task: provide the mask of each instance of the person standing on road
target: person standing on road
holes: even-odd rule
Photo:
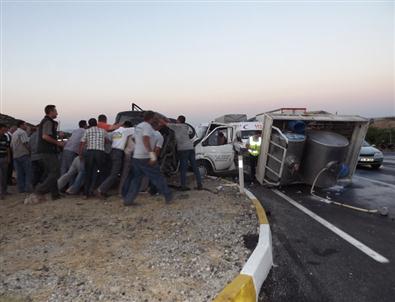
[[[18,120],[16,125],[18,126],[17,130],[12,134],[11,147],[13,154],[14,167],[15,167],[17,179],[17,185],[19,193],[26,193],[31,191],[31,169],[29,144],[29,138],[26,131],[26,124],[23,120]]]
[[[260,131],[256,131],[254,135],[250,137],[248,143],[246,144],[246,148],[247,148],[249,153],[250,173],[251,182],[254,182],[255,179],[256,169],[257,164],[261,146],[261,133]]]
[[[166,203],[170,203],[172,199],[172,193],[168,187],[165,179],[161,172],[157,161],[157,157],[154,151],[155,146],[151,146],[151,141],[155,136],[155,132],[152,126],[154,121],[155,113],[152,111],[146,111],[144,115],[144,121],[136,126],[134,137],[135,137],[135,148],[132,161],[133,177],[129,188],[123,198],[124,206],[132,205],[140,190],[142,177],[145,175],[150,180],[160,193],[164,195]]]
[[[53,119],[57,119],[58,113],[55,105],[47,105],[44,110],[46,115],[40,123],[38,129],[38,139],[37,152],[40,154],[44,170],[44,176],[43,181],[37,184],[33,194],[28,197],[25,201],[25,203],[36,203],[45,200],[44,194],[51,192],[52,201],[61,198],[57,185],[57,180],[60,176],[60,163],[58,157],[58,150],[64,146],[64,142],[57,140],[57,122]]]
[[[73,131],[70,137],[65,144],[64,150],[63,150],[62,154],[61,175],[65,174],[69,169],[74,159],[74,158],[78,156],[81,139],[84,134],[87,127],[87,123],[85,120],[81,120],[80,122],[79,120],[79,128]]]
[[[89,128],[85,132],[81,140],[79,155],[80,153],[80,159],[83,159],[85,147],[86,147],[84,162],[85,160],[85,171],[86,175],[85,177],[84,198],[86,199],[93,195],[93,191],[95,186],[95,180],[97,175],[97,171],[99,171],[99,177],[103,178],[103,171],[105,168],[106,163],[105,160],[105,142],[108,141],[107,135],[106,131],[102,129],[97,127],[97,120],[95,118],[91,118],[88,122]]]
[[[0,200],[4,199],[6,194],[7,194],[8,176],[8,164],[10,160],[10,145],[8,137],[5,135],[7,130],[7,129],[6,125],[2,124],[0,124]]]
[[[99,187],[97,191],[99,197],[106,197],[107,192],[112,188],[117,181],[120,174],[121,174],[124,157],[124,150],[129,136],[134,135],[134,128],[130,127],[133,125],[129,121],[125,121],[125,123],[119,128],[111,133],[112,143],[112,147],[110,155],[111,157],[111,169],[110,174]]]
[[[194,147],[192,142],[189,136],[188,125],[184,123],[186,120],[185,116],[181,115],[177,119],[177,124],[169,124],[168,127],[174,130],[177,144],[178,157],[180,161],[180,183],[181,185],[180,190],[185,191],[190,190],[190,188],[186,186],[187,180],[186,176],[189,162],[194,173],[197,184],[197,189],[202,191],[202,181],[200,173],[196,163],[196,159]]]

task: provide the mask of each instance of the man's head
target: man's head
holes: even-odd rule
[[[18,120],[16,124],[17,127],[22,129],[25,130],[27,129],[27,125],[26,125],[25,121],[21,120]]]
[[[157,131],[160,130],[161,126],[159,120],[160,119],[156,119],[154,118],[151,123],[151,125],[153,128],[153,129]]]
[[[122,126],[125,128],[128,128],[132,127],[132,123],[129,121],[125,121]]]
[[[88,123],[89,127],[93,127],[97,126],[97,120],[94,118],[90,118],[88,121]]]
[[[100,122],[107,123],[107,119],[106,115],[102,114],[101,113],[98,117],[98,121]]]
[[[47,105],[44,110],[46,115],[51,118],[54,119],[58,116],[57,110],[55,105]]]
[[[86,120],[80,120],[79,123],[79,128],[85,128],[83,129],[87,128],[87,124]]]
[[[9,132],[12,134],[13,133],[17,130],[17,126],[14,125],[9,128]]]
[[[7,131],[7,126],[3,124],[0,123],[0,135],[2,135],[6,133]]]
[[[186,120],[185,116],[181,115],[179,117],[178,115],[177,122],[180,123],[185,123],[186,121]]]
[[[155,112],[154,112],[150,110],[148,112],[147,110],[144,114],[144,121],[149,123],[153,123],[152,122],[155,116]]]

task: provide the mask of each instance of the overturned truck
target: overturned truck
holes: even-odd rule
[[[337,115],[322,111],[316,112],[308,112],[302,108],[297,110],[293,109],[281,109],[257,115],[256,120],[263,122],[262,141],[261,150],[258,161],[256,176],[258,182],[264,185],[278,186],[299,183],[303,183],[319,187],[329,187],[335,185],[338,180],[351,181],[357,165],[360,150],[369,126],[369,120],[359,116]]]

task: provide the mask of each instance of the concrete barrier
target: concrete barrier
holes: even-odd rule
[[[249,191],[245,189],[245,193],[255,206],[260,226],[259,235],[259,239],[256,247],[244,266],[240,274],[219,293],[213,301],[218,302],[230,301],[237,302],[257,302],[261,287],[266,278],[269,273],[273,263],[272,248],[272,240],[270,226],[264,209],[256,197]]]

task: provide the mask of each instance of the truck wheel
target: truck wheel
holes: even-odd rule
[[[197,165],[201,176],[203,178],[210,174],[212,170],[210,164],[205,161],[198,161]]]

